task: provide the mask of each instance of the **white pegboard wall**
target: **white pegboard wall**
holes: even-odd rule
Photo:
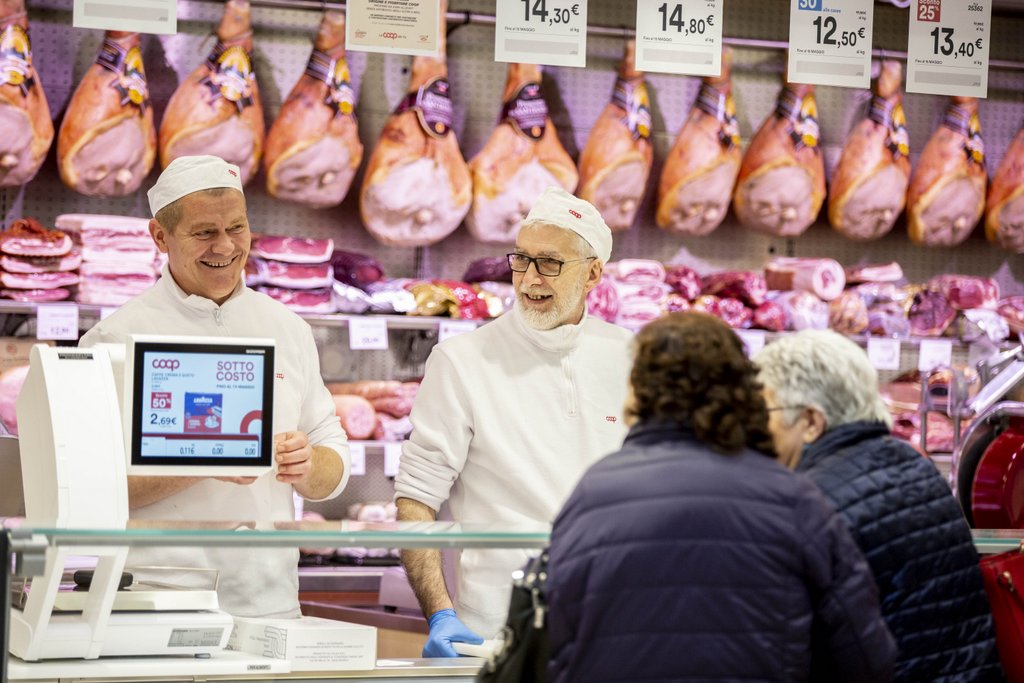
[[[980,228],[963,248],[935,251],[910,245],[901,221],[890,236],[874,243],[858,244],[833,233],[823,219],[793,242],[756,235],[736,225],[732,215],[721,228],[706,238],[683,238],[662,233],[653,224],[654,192],[663,160],[696,95],[700,79],[663,74],[648,75],[654,123],[655,165],[636,227],[616,237],[615,256],[686,260],[706,268],[758,268],[771,253],[832,256],[845,263],[898,259],[911,279],[922,280],[937,272],[963,272],[998,276],[1005,292],[1024,291],[1021,260],[984,242]],[[371,253],[381,261],[390,275],[459,277],[470,259],[504,253],[505,247],[477,244],[463,228],[439,244],[423,250],[419,262],[415,250],[380,246],[364,231],[359,217],[356,193],[361,173],[341,208],[314,211],[269,198],[264,191],[262,173],[246,189],[254,230],[334,238],[339,247]],[[454,27],[449,40],[449,67],[455,107],[455,129],[467,160],[483,146],[496,122],[507,66],[493,61],[493,27],[477,25]],[[570,153],[577,156],[610,94],[622,48],[622,38],[589,36],[587,69],[545,67],[545,93],[561,139]],[[71,0],[34,0],[29,7],[35,61],[57,123],[76,84],[93,60],[102,32],[71,28]],[[304,66],[320,19],[319,11],[253,8],[256,69],[268,127]],[[204,59],[214,42],[211,34],[221,14],[221,4],[204,0],[180,1],[178,36],[145,36],[142,47],[158,121],[178,81]],[[350,52],[348,57],[357,94],[360,135],[368,155],[389,112],[406,89],[409,57]],[[144,191],[124,199],[100,200],[75,194],[60,184],[53,150],[38,177],[20,191],[6,190],[6,219],[28,214],[50,222],[59,213],[75,211],[147,215]],[[746,142],[773,107],[785,56],[779,50],[738,48],[734,50],[734,90],[741,133]],[[980,107],[991,173],[1024,116],[1024,73],[993,69],[990,73],[990,96]],[[788,0],[726,0],[723,23],[725,36],[784,40],[788,29]],[[848,130],[863,112],[868,93],[851,89],[819,87],[817,93],[827,168],[834,166]],[[913,161],[917,158],[944,106],[944,97],[910,94],[905,99]],[[992,58],[1024,61],[1024,18],[1004,16],[993,22]],[[908,12],[880,3],[875,8],[875,47],[905,50]],[[634,3],[615,0],[590,0],[588,11],[591,24],[630,27],[634,21]],[[494,0],[452,0],[449,10],[494,13]]]

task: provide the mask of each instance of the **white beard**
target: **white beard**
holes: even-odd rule
[[[520,303],[520,310],[526,323],[531,327],[538,330],[550,330],[567,323],[579,304],[584,299],[586,280],[586,272],[582,276],[577,278],[570,291],[556,295],[554,299],[554,304],[549,311],[538,311],[530,308]],[[517,295],[521,299],[525,297],[527,290],[520,290]]]

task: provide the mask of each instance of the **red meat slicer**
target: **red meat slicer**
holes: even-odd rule
[[[974,528],[1005,529],[1024,529],[1024,347],[1018,346],[979,363],[979,371],[984,385],[977,395],[958,409],[957,415],[975,418],[961,439],[957,441],[952,460],[951,483],[968,521]]]

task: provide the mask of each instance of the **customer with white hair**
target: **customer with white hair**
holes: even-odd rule
[[[626,433],[623,414],[630,364],[630,333],[586,314],[586,295],[600,280],[612,247],[612,233],[594,206],[556,187],[545,189],[525,219],[508,258],[516,294],[513,310],[473,332],[446,340],[432,350],[411,415],[414,431],[404,445],[395,486],[399,520],[431,521],[446,500],[455,521],[499,523],[509,527],[550,523],[586,467],[619,447]],[[431,631],[423,656],[457,656],[451,642],[477,643],[496,634],[505,622],[511,588],[511,573],[525,563],[529,553],[519,550],[464,549],[458,569],[456,602],[447,591],[438,550],[407,550],[402,553],[403,562]]]
[[[973,683],[1003,681],[989,608],[970,531],[957,501],[932,463],[890,433],[891,420],[879,393],[877,374],[861,347],[833,331],[808,331],[786,336],[768,345],[755,358],[769,413],[769,427],[777,457],[789,467],[811,478],[849,525],[852,534],[872,568],[880,594],[883,615],[900,648],[893,681],[904,683]]]

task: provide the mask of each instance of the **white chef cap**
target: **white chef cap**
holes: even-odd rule
[[[587,201],[578,198],[557,186],[550,186],[543,191],[522,223],[522,228],[537,223],[548,224],[575,232],[583,238],[594,250],[598,258],[603,262],[607,262],[610,257],[612,248],[612,233],[597,209]]]
[[[185,196],[198,191],[217,188],[231,188],[243,192],[239,167],[215,156],[203,155],[201,156],[184,156],[176,158],[165,168],[154,185],[147,193],[151,211],[154,217],[159,210]]]

